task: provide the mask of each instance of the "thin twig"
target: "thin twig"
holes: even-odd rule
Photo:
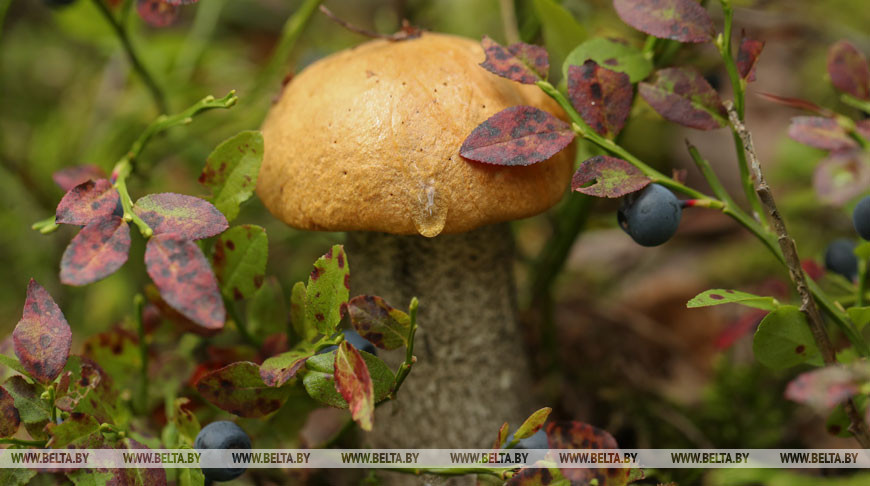
[[[325,6],[320,5],[319,10],[331,20],[349,31],[371,38],[383,39],[394,42],[406,40],[418,37],[422,34],[422,30],[409,24],[407,20],[403,20],[401,28],[398,32],[391,34],[383,34],[359,27],[338,17]]]
[[[836,364],[836,357],[834,349],[827,334],[822,316],[810,291],[805,272],[803,271],[795,243],[788,233],[783,219],[778,210],[770,188],[765,179],[749,132],[739,117],[732,103],[725,102],[732,127],[741,139],[750,163],[749,167],[752,173],[755,185],[755,190],[774,230],[792,281],[801,299],[801,311],[805,314],[814,339],[821,352],[825,364],[830,365]],[[850,399],[843,404],[851,423],[849,429],[863,448],[870,449],[870,433],[853,400]]]

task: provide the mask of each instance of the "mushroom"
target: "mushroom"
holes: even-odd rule
[[[417,38],[398,42],[375,40],[330,56],[307,67],[288,84],[264,123],[265,153],[256,192],[273,215],[296,229],[346,231],[353,294],[376,293],[395,305],[405,305],[413,295],[419,297],[421,327],[415,349],[418,361],[395,402],[378,409],[375,429],[366,440],[377,448],[411,448],[488,447],[504,420],[517,425],[535,409],[530,401],[532,383],[518,322],[513,271],[513,238],[507,222],[541,213],[559,201],[570,181],[574,154],[569,148],[544,162],[529,166],[505,167],[469,161],[459,156],[460,145],[476,126],[499,111],[515,105],[532,105],[564,118],[558,106],[534,86],[521,85],[499,77],[478,66],[485,56],[478,41],[428,32]]]

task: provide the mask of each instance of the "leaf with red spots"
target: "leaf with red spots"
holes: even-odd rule
[[[306,370],[303,379],[303,385],[310,396],[316,400],[332,407],[343,409],[348,409],[348,404],[336,388],[334,375],[336,351],[332,351],[316,355],[307,360],[305,364]],[[388,366],[378,357],[364,351],[359,352],[366,364],[373,386],[374,402],[378,403],[386,399],[390,394],[394,386],[395,376]]]
[[[502,46],[489,37],[484,35],[481,43],[487,58],[480,65],[487,70],[499,76],[524,84],[533,84],[538,81],[546,79],[549,71],[549,58],[546,50],[542,47],[524,43],[516,43],[506,47]]]
[[[171,25],[177,18],[179,14],[178,7],[167,2],[167,0],[137,0],[137,13],[145,22],[154,27],[165,27]]]
[[[406,313],[394,308],[382,298],[377,296],[361,295],[350,300],[348,307],[352,325],[359,334],[379,348],[390,350],[409,345],[408,341],[410,326],[410,318]]]
[[[68,224],[84,226],[97,219],[104,219],[114,214],[120,214],[121,210],[120,196],[118,192],[108,180],[104,179],[93,181],[89,180],[76,186],[68,191],[59,203],[56,212],[56,222],[60,224]]]
[[[521,469],[506,482],[504,486],[571,486],[572,482],[565,478],[557,467],[552,466],[551,462],[541,461],[533,465]]]
[[[831,118],[819,117],[801,116],[792,118],[788,133],[792,139],[809,146],[825,150],[840,150],[858,148],[858,143],[850,137],[846,129],[839,125],[836,120]]]
[[[129,407],[123,402],[110,377],[95,363],[89,359],[77,356],[71,356],[63,373],[58,381],[56,396],[56,406],[61,410],[72,413],[77,412],[92,416],[101,423],[119,424],[129,421]]]
[[[107,175],[103,169],[95,165],[90,164],[70,167],[59,170],[52,174],[53,181],[64,191],[68,191],[81,184],[90,180],[95,181],[101,179],[106,179]]]
[[[758,95],[767,100],[775,103],[793,108],[812,112],[824,116],[834,116],[834,113],[827,109],[819,106],[811,101],[790,97],[785,97],[767,93],[760,92]]]
[[[258,418],[266,416],[278,410],[287,401],[288,393],[286,389],[267,386],[263,381],[260,375],[260,367],[254,363],[248,362],[237,362],[211,372],[200,378],[195,385],[199,393],[210,402],[221,409],[238,416],[248,418]]]
[[[259,374],[265,384],[271,387],[279,387],[295,376],[298,371],[315,352],[308,350],[294,349],[269,358],[264,361],[260,367]]]
[[[541,162],[548,159],[566,147],[573,141],[575,134],[569,124],[542,110],[529,106],[515,106],[504,110],[491,117],[475,128],[463,143],[460,149],[460,155],[468,159],[491,164],[511,166],[523,166]]]
[[[304,340],[310,341],[319,334],[317,327],[315,327],[315,323],[307,320],[306,301],[307,303],[307,291],[304,282],[297,282],[293,287],[291,292],[290,309],[290,318],[292,327],[295,333]]]
[[[707,42],[713,40],[714,30],[713,23],[707,11],[695,0],[614,0],[614,7],[619,17],[627,24],[640,31],[659,38],[676,40],[681,42],[694,43]]]
[[[842,40],[829,47],[827,61],[827,71],[835,88],[858,99],[870,99],[870,69],[865,56],[848,41]]]
[[[804,363],[822,364],[820,353],[817,347],[805,315],[798,307],[790,305],[783,305],[769,313],[760,323],[753,339],[753,351],[757,360],[762,364],[773,369],[784,369]]]
[[[133,332],[118,325],[109,330],[93,335],[86,340],[83,345],[83,357],[91,360],[102,368],[104,372],[117,382],[125,382],[141,370],[142,364],[141,350],[139,344],[139,337]]]
[[[700,73],[693,69],[685,68],[666,68],[656,72],[651,83],[643,82],[639,84],[639,94],[649,105],[665,119],[686,126],[702,130],[709,130],[723,127],[727,125],[727,113],[717,93],[703,77]]]
[[[374,393],[372,381],[366,363],[358,350],[347,341],[343,341],[336,352],[334,368],[335,384],[336,389],[347,402],[353,418],[364,431],[372,431],[374,416]]]
[[[15,327],[13,334],[15,353],[21,363],[34,379],[44,384],[50,383],[59,375],[67,361],[71,345],[71,330],[62,312],[47,291],[31,278],[27,291],[27,295],[22,318]]]
[[[736,63],[740,77],[748,82],[752,82],[756,80],[755,74],[757,61],[764,47],[765,42],[749,38],[744,35],[741,40],[740,46],[738,51]]]
[[[305,308],[307,321],[313,324],[321,334],[330,335],[334,332],[341,319],[349,297],[349,265],[342,245],[334,245],[331,250],[317,260],[314,264],[314,269],[310,274],[307,287]]]
[[[69,244],[64,252],[61,262],[60,278],[64,284],[76,286],[84,285],[97,281],[110,275],[120,268],[127,260],[131,242],[129,226],[122,218],[113,215],[103,219],[93,221],[77,234]]]
[[[210,199],[219,210],[231,221],[238,215],[241,204],[248,200],[253,194],[264,152],[264,142],[262,134],[257,131],[245,131],[221,143],[209,156],[205,166],[199,178],[199,182],[211,189],[212,195]]]
[[[784,394],[787,399],[807,405],[820,412],[826,412],[847,399],[859,393],[862,387],[870,381],[870,366],[865,362],[857,362],[847,366],[839,365],[827,366],[821,369],[803,373],[789,383]]]
[[[2,387],[0,387],[0,438],[10,437],[16,433],[21,422],[19,413],[16,408],[13,396]]]
[[[244,225],[231,228],[220,236],[214,246],[212,256],[213,268],[220,284],[223,295],[229,298],[238,300],[250,298],[262,284],[264,279],[268,253],[268,239],[264,228],[254,225]]]
[[[42,424],[48,421],[50,417],[49,407],[45,400],[42,400],[40,396],[42,392],[41,387],[36,384],[28,382],[23,376],[17,375],[8,379],[4,384],[4,388],[13,398],[15,407],[19,413],[20,421],[26,424]]]
[[[519,428],[514,432],[514,439],[520,440],[530,437],[540,430],[543,426],[552,411],[551,407],[545,407],[538,410],[529,416]]]
[[[759,296],[740,291],[728,289],[710,289],[699,294],[687,303],[687,308],[696,308],[712,306],[731,303],[739,304],[747,307],[770,311],[779,307],[779,303],[774,297],[769,297]]]
[[[619,39],[611,39],[600,37],[594,37],[577,46],[568,56],[563,65],[563,76],[567,80],[570,67],[583,65],[587,60],[592,60],[601,66],[616,72],[626,73],[633,84],[644,79],[653,71],[653,64],[645,55],[643,51]]]
[[[574,421],[570,422],[552,422],[547,427],[546,432],[550,449],[619,449],[618,445],[615,439],[606,431],[584,423]],[[574,484],[588,484],[593,480],[597,480],[599,486],[622,486],[634,480],[639,472],[639,468],[561,468],[562,474]]]
[[[172,193],[149,194],[137,200],[133,207],[133,211],[153,229],[155,235],[174,233],[186,239],[194,240],[214,236],[223,232],[229,227],[226,217],[209,202],[196,197]]]
[[[621,159],[609,156],[599,155],[585,161],[580,166],[574,175],[571,184],[572,190],[597,197],[617,198],[641,190],[651,182],[649,178],[633,165]]]
[[[853,199],[865,193],[870,186],[870,154],[864,151],[854,150],[833,153],[817,164],[813,177],[813,186],[820,200],[826,203],[841,207]]]
[[[568,71],[568,93],[572,104],[587,124],[599,134],[609,138],[615,137],[622,129],[630,113],[633,95],[633,89],[628,75],[601,67],[594,60],[588,60],[581,66],[569,66]]]
[[[193,322],[207,329],[221,329],[225,321],[225,310],[216,279],[208,262],[197,244],[176,234],[161,234],[153,237],[146,243],[145,262],[147,271],[159,290],[162,298],[168,305]]]

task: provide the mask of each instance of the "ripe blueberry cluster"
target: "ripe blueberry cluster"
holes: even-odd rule
[[[250,438],[239,426],[232,422],[226,421],[213,422],[202,428],[195,440],[194,448],[198,450],[211,449],[252,449],[252,444]],[[203,468],[202,472],[208,480],[216,482],[229,481],[241,476],[247,469],[239,466],[238,468]]]
[[[840,238],[831,242],[826,249],[824,258],[825,266],[829,271],[840,275],[850,281],[854,281],[858,277],[859,267],[859,261],[855,253],[856,243],[848,239]],[[854,228],[860,237],[865,240],[870,240],[870,196],[865,196],[855,207],[852,215]]]
[[[670,190],[658,184],[650,184],[640,192],[631,194],[625,198],[622,206],[617,213],[619,225],[638,244],[649,247],[661,245],[670,239],[676,232],[680,222],[682,213],[682,204]]]

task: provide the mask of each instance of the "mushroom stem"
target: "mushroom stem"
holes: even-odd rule
[[[516,313],[516,296],[513,273],[513,241],[509,224],[498,224],[463,233],[429,238],[365,232],[348,232],[346,245],[352,269],[352,294],[378,294],[397,307],[404,307],[414,295],[419,298],[419,329],[414,350],[418,360],[397,401],[378,407],[375,430],[367,437],[373,447],[384,448],[486,448],[492,445],[501,424],[507,421],[516,427],[533,410],[530,373]],[[396,366],[402,361],[401,352],[382,353],[389,365]]]

